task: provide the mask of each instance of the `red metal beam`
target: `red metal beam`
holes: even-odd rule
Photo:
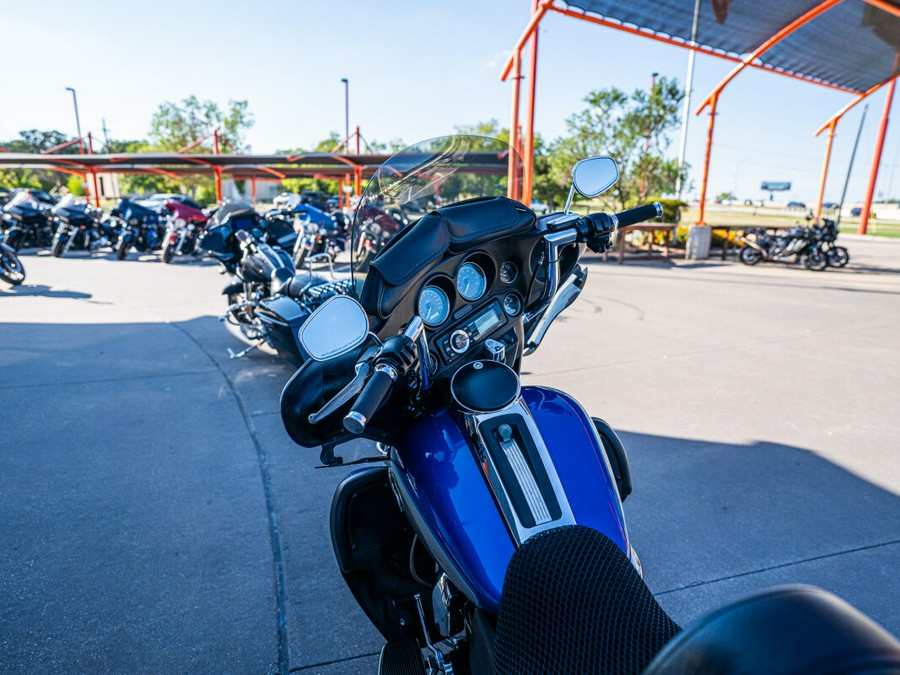
[[[534,126],[536,95],[536,84],[538,49],[538,39],[539,33],[537,25],[531,36],[531,53],[529,63],[528,95],[526,113],[526,127],[523,142],[523,164],[524,162],[522,193],[521,201],[527,205],[531,205],[532,197],[534,154]],[[533,13],[538,15],[541,5],[540,0],[534,0]]]
[[[822,170],[820,187],[817,200],[817,204],[815,212],[815,218],[818,222],[821,216],[825,188],[829,168],[830,158],[837,121],[835,120],[830,124]]]
[[[552,6],[554,0],[535,0],[536,8],[533,7],[531,18],[525,29],[513,48],[512,52],[505,65],[500,77],[501,81],[505,81],[508,77],[513,67],[514,56],[521,53],[525,45],[536,30],[541,20],[549,9],[556,9]]]
[[[871,206],[877,181],[877,177],[886,134],[893,97],[896,85],[896,77],[889,84],[882,117],[879,127],[870,173],[864,205],[861,210],[860,219],[857,234],[865,235],[871,211]]]
[[[73,145],[77,143],[79,144],[83,143],[81,138],[77,138],[66,142],[62,143],[40,152],[41,155],[51,154],[57,151]]]
[[[514,52],[514,70],[512,116],[510,128],[510,145],[514,152],[514,157],[521,158],[521,149],[519,141],[519,116],[521,69],[521,56],[520,52]],[[508,189],[507,194],[508,198],[517,200],[521,199],[521,193],[518,174],[519,170],[517,163],[510,158],[508,169]]]
[[[705,155],[703,177],[701,185],[701,192],[698,213],[697,225],[705,225],[705,208],[711,152],[713,132],[716,113],[716,108],[718,100],[718,95],[715,95],[712,100],[710,108],[707,142]]]

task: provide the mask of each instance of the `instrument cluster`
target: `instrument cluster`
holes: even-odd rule
[[[451,270],[444,270],[428,279],[418,294],[416,309],[425,324],[442,361],[449,364],[513,319],[521,315],[524,308],[523,289],[518,288],[522,276],[521,261],[514,256],[497,262],[485,252],[479,251],[466,256]]]

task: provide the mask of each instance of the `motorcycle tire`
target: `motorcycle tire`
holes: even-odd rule
[[[170,264],[174,256],[175,250],[174,246],[167,243],[163,248],[162,253],[162,262],[166,264]]]
[[[825,270],[828,264],[826,255],[821,251],[816,250],[806,254],[802,257],[802,261],[805,267],[813,271],[820,271]]]
[[[25,233],[20,230],[14,230],[7,233],[5,243],[17,252],[22,248],[25,243]]]
[[[750,246],[745,246],[740,251],[739,258],[742,263],[751,266],[756,264],[762,260],[762,253],[757,249]]]
[[[305,247],[298,251],[296,259],[294,262],[294,266],[296,270],[301,270],[308,254],[308,251]]]
[[[25,280],[26,276],[24,267],[17,257],[4,253],[0,255],[0,278],[12,285],[19,285]]]
[[[128,253],[129,246],[126,241],[122,238],[120,238],[116,245],[115,250],[115,257],[119,260],[124,260]]]
[[[827,260],[827,264],[833,267],[843,268],[848,263],[850,258],[848,250],[844,247],[840,246],[836,246],[828,250],[826,254]]]
[[[62,256],[65,249],[66,242],[67,240],[62,238],[58,238],[53,241],[51,249],[51,255],[58,258]]]

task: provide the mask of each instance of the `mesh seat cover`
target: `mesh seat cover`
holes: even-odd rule
[[[603,534],[590,528],[575,525],[549,530],[530,539],[513,555],[505,576],[497,624],[497,672],[503,674],[546,673],[640,673],[658,652],[680,629],[659,606],[642,579],[621,550]]]

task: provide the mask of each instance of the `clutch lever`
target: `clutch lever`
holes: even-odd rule
[[[317,424],[323,419],[337,410],[353,398],[355,398],[363,388],[372,371],[371,361],[362,361],[357,369],[356,376],[336,395],[318,411],[309,415],[308,420],[310,424]]]

